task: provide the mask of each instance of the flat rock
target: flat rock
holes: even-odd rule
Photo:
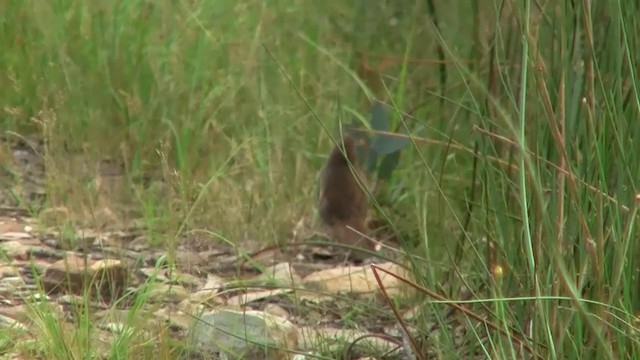
[[[284,350],[297,348],[298,332],[295,326],[288,320],[259,311],[246,311],[225,309],[202,314],[193,330],[193,339],[196,350],[208,355],[228,356],[232,358],[261,359],[286,359],[291,354]]]
[[[304,287],[312,291],[308,292],[304,292],[304,295],[311,298],[318,297],[317,292],[334,294],[341,293],[349,293],[363,295],[375,295],[380,292],[380,287],[373,272],[370,265],[362,266],[349,266],[326,269],[309,274],[302,280]],[[389,295],[393,296],[401,294],[406,289],[406,285],[396,277],[406,278],[409,276],[408,272],[398,265],[393,263],[384,263],[377,266],[391,273],[397,275],[393,276],[382,271],[378,271],[381,283]]]
[[[126,286],[128,281],[129,275],[128,269],[118,260],[104,260],[94,261],[78,256],[68,256],[64,259],[52,263],[46,270],[42,278],[42,284],[47,293],[52,293],[67,292],[73,294],[80,294],[89,289],[97,290],[100,295],[108,297],[116,297],[120,295]]]

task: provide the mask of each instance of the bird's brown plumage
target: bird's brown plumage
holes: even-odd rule
[[[335,240],[351,245],[357,245],[363,247],[371,247],[370,242],[347,227],[347,225],[364,234],[368,207],[367,196],[358,183],[349,166],[349,161],[357,172],[358,171],[354,139],[346,135],[343,139],[345,157],[340,148],[335,145],[321,173],[321,182],[319,208],[319,215],[325,225],[329,227]]]

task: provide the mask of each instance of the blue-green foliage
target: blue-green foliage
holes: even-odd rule
[[[397,136],[402,134],[394,134],[391,128],[388,111],[384,104],[380,102],[375,102],[372,107],[370,117],[370,127],[372,131],[372,136],[364,131],[359,131],[354,121],[351,127],[351,136],[356,140],[357,148],[356,147],[357,156],[364,170],[368,173],[382,180],[386,180],[390,178],[392,173],[399,163],[400,155],[400,150],[406,146],[409,140],[406,136]]]

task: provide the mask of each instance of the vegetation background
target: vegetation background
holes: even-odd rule
[[[55,1],[9,0],[0,2],[0,123],[5,134],[36,135],[45,141],[47,207],[66,206],[77,221],[99,221],[99,210],[106,207],[121,220],[142,219],[155,242],[171,242],[188,229],[208,229],[231,243],[251,238],[268,243],[287,242],[296,223],[313,220],[315,178],[332,144],[329,134],[336,134],[338,123],[358,119],[366,127],[374,98],[387,104],[394,129],[412,135],[395,171],[379,190],[377,212],[399,228],[405,246],[416,248],[415,273],[427,289],[444,283],[455,300],[462,284],[485,285],[472,298],[492,311],[495,323],[508,332],[518,331],[531,337],[544,358],[640,358],[636,313],[640,308],[638,218],[640,174],[639,5],[637,1],[462,0],[232,1],[163,0]],[[105,195],[96,190],[89,168],[107,157],[122,162],[128,183]],[[518,358],[517,343],[497,334],[484,350],[496,358]]]

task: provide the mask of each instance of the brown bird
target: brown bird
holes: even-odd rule
[[[346,134],[343,139],[344,149],[344,155],[339,146],[334,146],[320,175],[320,186],[319,215],[325,225],[330,228],[332,237],[336,240],[346,244],[373,249],[373,244],[367,239],[347,227],[347,225],[361,233],[365,233],[365,225],[367,217],[368,203],[365,191],[360,187],[349,166],[349,161],[359,174],[355,149],[355,140]]]

